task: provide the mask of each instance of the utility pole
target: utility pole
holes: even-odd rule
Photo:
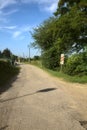
[[[29,53],[29,64],[30,62],[30,45],[28,45]]]

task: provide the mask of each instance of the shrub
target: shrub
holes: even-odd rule
[[[54,70],[58,67],[59,67],[59,62],[57,61],[61,61],[57,58],[60,57],[57,55],[59,55],[57,50],[53,47],[54,48],[51,48],[45,52],[44,53],[42,56],[42,64],[47,68]]]
[[[6,84],[9,79],[11,79],[14,75],[18,74],[19,70],[19,68],[15,68],[17,67],[11,65],[10,62],[6,61],[0,61],[0,85]]]
[[[87,75],[87,53],[86,52],[82,52],[84,53],[75,54],[68,58],[67,62],[66,63],[65,70],[64,68],[65,73],[69,74],[70,75]]]

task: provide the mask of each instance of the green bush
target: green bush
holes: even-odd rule
[[[8,80],[12,78],[14,75],[18,74],[19,70],[20,69],[16,67],[11,65],[9,61],[0,61],[0,85],[2,85],[6,84]]]
[[[87,54],[85,51],[84,53],[76,54],[75,54],[68,58],[67,63],[66,61],[65,70],[64,68],[65,73],[69,74],[70,75],[87,75]]]
[[[51,48],[45,52],[44,53],[42,56],[42,63],[44,67],[45,65],[45,67],[53,70],[58,69],[56,68],[60,66],[59,65],[58,61],[61,61],[57,58],[60,57],[57,55],[59,55],[57,50],[53,47],[54,48]]]

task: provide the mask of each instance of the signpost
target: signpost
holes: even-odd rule
[[[61,66],[61,70],[62,72],[62,67],[64,64],[64,54],[61,54],[60,61]]]

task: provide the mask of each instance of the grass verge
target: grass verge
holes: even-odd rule
[[[62,79],[68,82],[79,83],[83,83],[81,84],[87,83],[87,76],[86,75],[82,76],[70,76],[66,74],[63,74],[65,73],[58,71],[60,72],[56,71],[50,70],[49,69],[45,69],[47,72],[54,76]]]
[[[31,64],[36,66],[44,70],[53,76],[60,78],[68,82],[79,83],[83,84],[86,83],[87,83],[87,76],[86,75],[82,76],[70,76],[66,74],[62,73],[64,72],[59,71],[55,71],[48,69],[47,69],[42,66],[40,61],[33,61]]]

